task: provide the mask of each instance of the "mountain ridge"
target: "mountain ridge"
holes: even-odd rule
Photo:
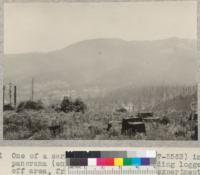
[[[162,40],[144,41],[127,41],[119,39],[104,39],[94,39],[78,42],[59,50],[45,53],[30,53],[5,55],[4,66],[5,64],[5,73],[4,77],[6,82],[13,81],[24,84],[33,77],[35,78],[38,83],[43,83],[51,81],[62,81],[74,86],[94,86],[109,87],[126,86],[126,84],[147,85],[167,83],[178,84],[196,83],[196,57],[195,50],[196,44],[195,40],[182,39],[176,38],[170,38]],[[17,67],[21,69],[14,69]]]
[[[22,55],[33,54],[37,55],[38,54],[47,54],[52,52],[59,51],[66,49],[69,47],[73,47],[74,45],[86,42],[94,41],[99,40],[101,41],[106,40],[113,40],[118,41],[116,40],[128,43],[135,42],[141,43],[145,42],[149,42],[164,41],[175,41],[179,40],[186,41],[189,43],[195,43],[196,45],[197,40],[193,39],[184,38],[174,37],[170,37],[165,39],[149,40],[127,40],[119,38],[97,38],[85,40],[75,42],[75,43],[70,44],[67,46],[63,47],[59,49],[48,51],[38,51],[28,52],[22,53],[24,52],[16,53],[7,53],[3,54],[6,56],[10,56],[22,54]]]

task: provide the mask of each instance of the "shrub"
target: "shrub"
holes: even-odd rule
[[[61,103],[61,109],[60,107],[61,111],[62,111],[66,113],[74,111],[75,112],[80,112],[84,113],[87,108],[86,104],[80,99],[76,99],[74,102],[68,97],[64,97],[64,98]]]
[[[76,112],[80,112],[84,113],[87,108],[87,107],[81,99],[76,99],[73,106],[73,110]]]
[[[25,101],[20,103],[17,108],[17,112],[23,111],[25,109],[39,110],[44,109],[44,107],[42,101],[40,101],[40,100],[36,102],[34,101],[28,100],[30,101]]]
[[[57,112],[60,112],[61,110],[61,108],[59,104],[53,104],[49,107],[51,108]]]
[[[14,108],[9,104],[7,104],[3,106],[3,111],[14,110]]]
[[[160,123],[163,125],[168,125],[170,122],[169,118],[165,116],[160,120]]]
[[[68,113],[67,112],[73,111],[73,103],[69,97],[64,97],[64,98],[61,103],[61,111]]]
[[[122,107],[116,110],[117,112],[126,113],[128,111],[124,108]]]

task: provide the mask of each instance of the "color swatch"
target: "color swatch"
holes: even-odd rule
[[[75,151],[71,152],[66,152],[66,166],[151,166],[155,165],[156,161],[156,152],[154,151],[126,152],[128,151],[101,151],[103,152],[97,151],[88,151],[90,152],[84,151]],[[138,157],[141,156],[143,157]]]
[[[156,152],[154,151],[145,151],[139,150],[141,151],[67,151],[66,154],[66,158],[109,158],[107,157],[114,158],[127,158],[136,157],[140,158],[143,157],[155,158],[156,156]]]

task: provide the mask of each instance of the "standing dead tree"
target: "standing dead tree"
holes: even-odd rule
[[[4,84],[3,86],[3,107],[5,104],[5,92],[6,88]]]
[[[17,86],[14,86],[14,105],[16,108],[17,102]]]
[[[12,85],[13,84],[9,83],[9,103],[11,107],[12,105]]]
[[[3,85],[3,106],[5,110],[9,110],[13,109],[13,106],[12,106],[14,102],[14,107],[18,106],[17,105],[17,88],[16,84],[15,86],[12,86],[12,83],[9,83],[8,93],[9,99],[8,103],[7,101],[6,103],[6,85]]]
[[[31,101],[35,100],[34,99],[34,78],[32,78],[31,87]]]

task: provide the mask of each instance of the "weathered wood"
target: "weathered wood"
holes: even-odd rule
[[[144,118],[143,120],[146,122],[157,122],[161,119],[158,117],[151,117],[149,118]]]
[[[193,111],[190,115],[188,120],[191,121],[197,121],[198,117],[198,114],[194,112]]]
[[[63,125],[56,125],[52,126],[49,126],[48,129],[49,129],[52,136],[55,137],[57,136],[55,135],[58,135],[62,133],[63,133]]]
[[[130,135],[137,133],[146,133],[146,130],[145,125],[141,118],[130,118],[128,119],[123,119],[122,122],[122,126],[121,133],[124,134],[132,134]]]
[[[107,130],[108,131],[112,128],[120,128],[122,124],[122,121],[110,121],[108,124],[106,131]]]
[[[64,130],[64,126],[65,122],[61,121],[58,120],[60,119],[55,118],[57,119],[52,120],[50,124],[50,126],[48,126],[48,128],[52,136],[55,137],[60,134],[62,134]]]
[[[138,113],[137,116],[137,117],[142,118],[143,118],[153,117],[153,112],[146,112],[142,113]]]

